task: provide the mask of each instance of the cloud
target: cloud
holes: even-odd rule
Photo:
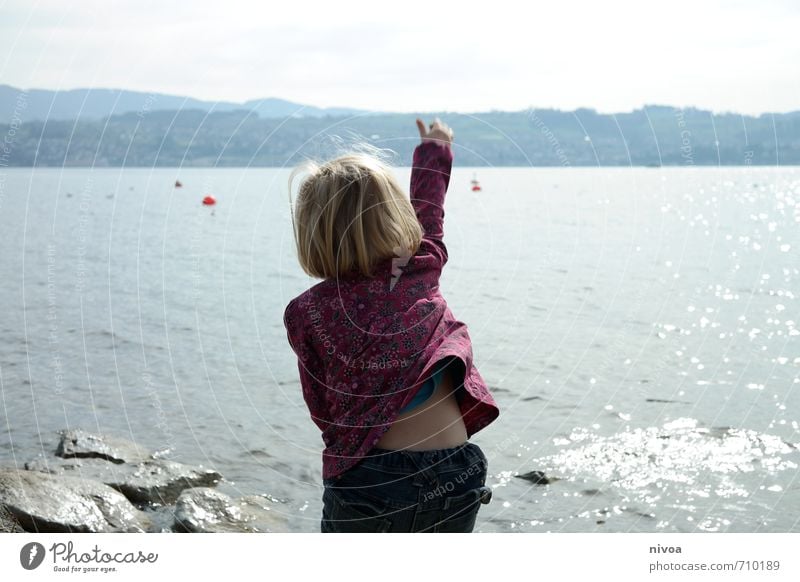
[[[7,56],[2,71],[2,82],[28,88],[116,87],[238,101],[272,95],[319,106],[353,106],[387,111],[521,109],[529,106],[571,108],[585,106],[604,111],[625,111],[649,102],[755,113],[799,109],[797,63],[800,58],[800,43],[796,40],[800,11],[792,2],[675,2],[656,4],[626,1],[596,3],[568,2],[466,2],[455,4],[409,0],[389,16],[368,2],[254,4],[240,1],[176,3],[95,1],[77,5],[47,0],[34,5],[17,1],[4,6],[9,17],[0,22],[0,45]]]

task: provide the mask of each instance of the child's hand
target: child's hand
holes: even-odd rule
[[[422,120],[417,118],[416,122],[418,127],[422,143],[431,141],[445,144],[445,145],[449,146],[453,139],[453,130],[437,118],[427,128]]]

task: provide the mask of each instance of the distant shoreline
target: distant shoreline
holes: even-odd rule
[[[197,110],[151,111],[114,115],[101,120],[33,120],[29,110],[21,107],[10,124],[0,125],[0,167],[274,167],[293,166],[307,159],[326,159],[354,150],[380,148],[394,167],[412,165],[412,152],[419,141],[415,126],[415,114],[376,114],[355,116],[286,118],[261,118],[242,110],[209,113]],[[754,117],[650,105],[630,113],[609,115],[590,110],[563,111],[534,109],[517,112],[490,112],[477,115],[441,114],[455,133],[455,167],[601,167],[624,166],[656,167],[677,166],[779,166],[800,164],[800,134],[797,130],[800,112]]]

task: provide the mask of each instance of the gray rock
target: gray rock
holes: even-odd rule
[[[153,459],[153,456],[142,447],[134,442],[115,437],[90,433],[81,429],[59,431],[61,438],[56,452],[57,456],[64,458],[99,458],[116,463],[135,463]]]
[[[0,502],[27,532],[64,533],[143,532],[149,528],[149,518],[136,508],[119,492],[97,481],[68,476],[56,476],[39,472],[11,469],[0,469]]]
[[[515,475],[515,477],[523,479],[530,481],[534,484],[539,485],[547,485],[559,480],[557,477],[549,477],[543,472],[538,470],[534,470],[529,472],[522,475]]]
[[[176,504],[174,514],[175,522],[174,529],[179,532],[200,533],[212,533],[231,532],[246,533],[287,531],[286,519],[273,509],[267,498],[258,495],[244,497],[236,500],[215,489],[205,488],[186,489],[180,496]]]
[[[195,467],[166,460],[147,460],[134,464],[116,464],[100,458],[49,458],[40,456],[25,464],[25,469],[57,475],[74,476],[99,481],[117,490],[134,503],[155,505],[159,504],[166,505],[174,503],[183,490],[194,487],[208,487],[217,485],[223,477],[218,472],[200,467]]]
[[[25,531],[19,524],[15,517],[8,511],[4,505],[0,504],[0,533],[21,533]]]

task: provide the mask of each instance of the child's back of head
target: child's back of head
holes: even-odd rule
[[[308,173],[299,186],[293,214],[294,233],[300,265],[306,273],[314,277],[326,279],[356,273],[371,277],[378,262],[394,256],[409,256],[417,252],[422,236],[422,228],[408,197],[398,183],[390,167],[375,157],[364,153],[352,153],[337,157],[321,165],[312,162],[295,170],[290,178],[289,187],[296,174],[305,169]]]

